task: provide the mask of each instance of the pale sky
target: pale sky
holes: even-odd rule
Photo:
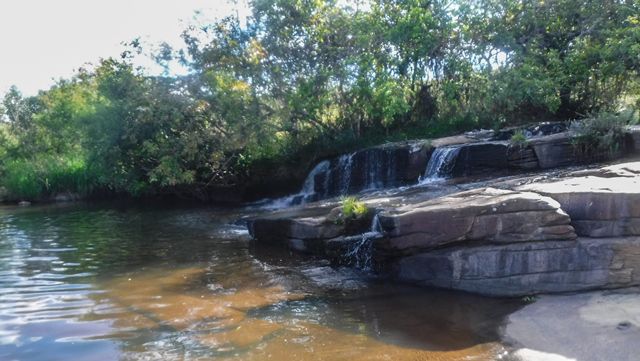
[[[227,0],[0,0],[0,96],[14,83],[25,95],[35,95],[38,90],[47,88],[58,78],[71,76],[74,70],[89,62],[96,62],[100,57],[117,56],[124,50],[121,43],[139,37],[154,44],[164,41],[175,47],[181,46],[180,34],[186,25],[193,20],[195,10],[200,10],[205,18],[213,19],[237,12],[242,16],[247,14],[246,6],[235,5]],[[139,59],[139,64],[148,66],[151,61]],[[237,3],[247,4],[245,0]]]

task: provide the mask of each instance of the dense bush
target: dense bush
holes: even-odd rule
[[[624,145],[626,127],[633,122],[634,118],[635,112],[625,112],[621,113],[603,113],[591,115],[583,119],[572,122],[570,128],[575,134],[573,141],[573,145],[577,153],[585,158],[608,156],[618,153]]]
[[[554,1],[472,0],[438,1],[414,0],[326,0],[318,1],[252,0],[252,15],[245,22],[233,16],[211,23],[195,24],[183,34],[186,50],[174,51],[164,45],[155,57],[161,64],[177,59],[190,67],[189,75],[177,77],[147,77],[132,65],[132,56],[144,51],[138,41],[132,42],[119,59],[104,59],[91,70],[84,70],[33,97],[23,97],[15,87],[5,95],[0,111],[0,182],[12,198],[36,198],[64,191],[85,193],[97,190],[137,196],[181,192],[199,196],[213,188],[238,189],[278,167],[295,182],[299,172],[316,159],[371,144],[394,140],[444,135],[480,127],[492,128],[538,121],[578,119],[583,115],[617,111],[622,104],[639,105],[640,5],[637,1],[558,0]],[[618,134],[600,131],[595,125],[585,125],[580,137],[587,144],[594,133],[600,148],[616,145]]]
[[[86,195],[92,190],[91,179],[87,172],[83,159],[79,158],[65,158],[53,156],[43,156],[36,159],[13,159],[4,164],[3,175],[3,184],[9,200],[19,200],[24,199],[37,200],[45,197],[68,192]]]

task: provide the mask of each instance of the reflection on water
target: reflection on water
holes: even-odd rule
[[[497,341],[496,329],[504,317],[518,306],[515,302],[399,286],[368,279],[347,269],[332,269],[321,261],[252,246],[240,227],[230,224],[240,214],[209,209],[73,205],[20,208],[0,208],[0,360],[376,360],[493,360],[503,349]]]

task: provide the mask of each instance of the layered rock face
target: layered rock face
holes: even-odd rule
[[[579,177],[573,177],[550,183],[526,185],[520,189],[539,193],[550,197],[558,201],[563,209],[569,214],[578,235],[592,237],[611,237],[640,235],[640,162],[626,163],[621,166],[606,167],[590,175]]]
[[[570,241],[523,242],[501,245],[461,246],[443,249],[402,258],[395,262],[390,272],[398,279],[420,284],[496,296],[518,296],[541,293],[551,293],[627,287],[640,284],[640,238],[592,239],[586,238]]]
[[[501,233],[486,227],[487,234],[480,237],[484,244],[467,243],[458,246],[442,248],[428,252],[418,252],[391,261],[388,270],[395,278],[410,282],[499,296],[516,296],[530,294],[577,291],[635,286],[640,284],[640,236],[640,197],[640,163],[624,163],[619,165],[594,170],[578,172],[556,182],[531,184],[517,188],[513,196],[521,194],[536,194],[546,201],[546,208],[553,204],[561,214],[566,216],[562,227],[572,227],[579,238],[563,229],[565,236],[551,232],[556,238],[505,236],[498,245],[494,238]],[[517,214],[524,215],[517,221],[525,227],[546,226],[541,220],[551,219],[553,225],[562,221],[558,218],[539,218],[527,216],[528,210],[510,209]],[[465,204],[473,208],[476,202],[467,192],[455,196],[466,198]],[[422,224],[427,224],[434,217],[426,217]],[[502,195],[491,200],[495,204]],[[537,233],[544,236],[548,232]]]
[[[628,162],[616,165],[573,172],[556,170],[553,176],[510,178],[476,189],[459,185],[424,182],[418,186],[388,194],[368,195],[363,198],[372,211],[367,217],[345,224],[339,222],[340,204],[334,200],[321,207],[310,207],[278,212],[251,220],[249,226],[251,234],[259,242],[278,242],[299,251],[315,253],[344,264],[361,265],[361,261],[351,262],[346,258],[356,256],[374,260],[373,266],[377,271],[402,281],[497,296],[511,296],[625,287],[640,285],[640,162]],[[404,160],[399,153],[393,156],[397,163],[409,168],[406,172],[396,168],[386,171],[396,179],[405,179],[419,175],[417,164],[426,160],[431,153],[438,154],[443,168],[434,167],[434,180],[439,181],[445,167],[451,176],[465,175],[505,168],[544,168],[579,163],[567,132],[543,136],[518,147],[497,141],[481,143],[466,136],[444,138],[431,143],[439,152],[426,145],[419,147]],[[369,183],[365,175],[384,171],[366,172],[371,156],[365,152],[352,155],[352,172],[350,182],[358,189]],[[626,151],[640,150],[640,129],[630,129]]]
[[[386,254],[393,255],[411,254],[421,250],[426,250],[457,242],[477,242],[504,243],[569,239],[574,239],[576,236],[568,215],[560,209],[560,204],[553,199],[529,192],[519,192],[486,188],[456,194],[417,204],[413,204],[380,213],[379,218],[385,238],[376,244],[377,250]]]

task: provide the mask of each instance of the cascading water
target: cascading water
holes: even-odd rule
[[[383,235],[381,225],[377,213],[372,220],[371,230],[359,236],[353,236],[356,237],[360,237],[360,239],[354,239],[353,245],[344,256],[354,267],[364,271],[369,271],[373,270],[373,241],[382,237]]]
[[[279,209],[314,201],[318,199],[326,197],[328,193],[328,186],[331,174],[330,163],[327,159],[317,164],[310,172],[305,180],[301,189],[298,193],[277,199],[271,200],[261,207],[267,209]],[[323,184],[319,193],[316,185],[316,179],[322,177]]]
[[[362,191],[368,191],[380,189],[397,183],[396,154],[393,150],[374,148],[343,155],[339,157],[319,162],[311,171],[305,180],[301,189],[298,193],[266,202],[263,208],[272,209],[278,209],[307,203],[336,196],[346,195]]]
[[[337,168],[339,171],[339,194],[344,195],[348,194],[351,184],[351,176],[352,172],[353,160],[354,153],[342,155],[338,160],[338,164]],[[326,188],[328,190],[328,184]]]
[[[319,163],[314,167],[305,180],[302,189],[299,193],[302,197],[302,203],[303,203],[312,199],[318,195],[316,187],[316,179],[319,175],[323,174],[324,178],[323,179],[324,185],[322,188],[320,196],[326,196],[327,190],[327,185],[330,178],[330,162],[326,160]]]
[[[459,153],[461,147],[454,146],[452,147],[444,147],[436,148],[428,162],[424,176],[419,181],[420,184],[427,184],[432,182],[446,179],[451,173],[455,164],[455,160]]]
[[[365,157],[364,174],[365,178],[364,179],[363,190],[371,190],[381,188],[384,186],[386,172],[382,171],[385,167],[384,163],[385,159],[384,154],[380,152],[372,152],[367,152]]]

